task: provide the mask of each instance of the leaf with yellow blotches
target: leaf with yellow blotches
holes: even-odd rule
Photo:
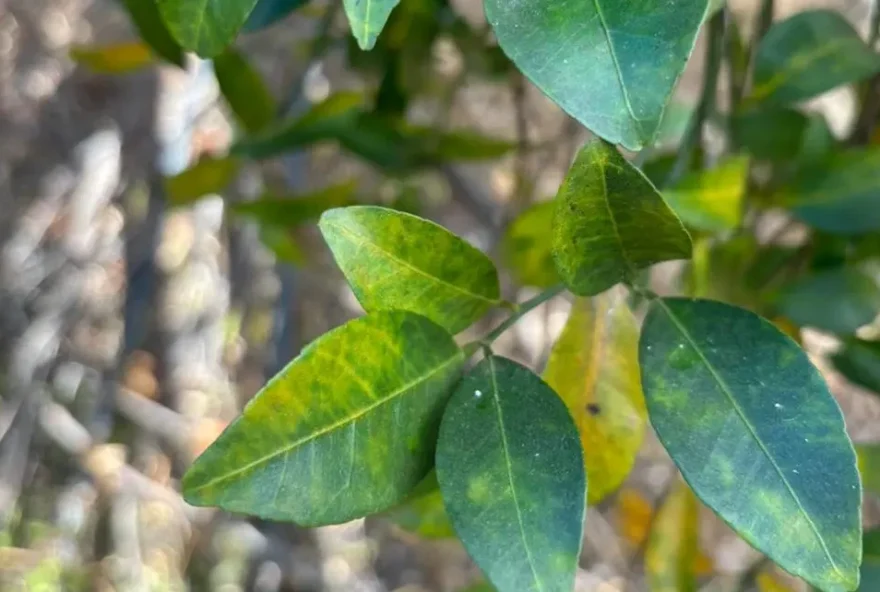
[[[155,57],[148,46],[140,42],[128,42],[111,45],[99,46],[86,45],[73,47],[70,51],[71,59],[95,72],[106,74],[123,74],[138,70],[155,62]]]
[[[651,529],[645,560],[647,578],[651,592],[690,592],[696,590],[696,578],[695,567],[698,556],[698,504],[696,498],[690,489],[683,481],[679,481],[660,507]]]
[[[758,574],[755,581],[757,586],[758,592],[792,592],[791,588],[783,583],[775,576],[771,573],[765,571]]]
[[[646,410],[639,377],[638,356],[638,328],[635,319],[623,299],[604,294],[590,299],[580,298],[575,301],[568,321],[550,356],[544,378],[565,402],[577,425],[584,450],[589,487],[588,502],[595,505],[619,487],[631,470],[643,440],[646,421]]]

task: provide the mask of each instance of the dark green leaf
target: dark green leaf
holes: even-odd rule
[[[597,0],[561,3],[557,0],[485,0],[485,11],[502,48],[523,73],[557,104],[589,129],[610,142],[635,150],[650,145],[656,137],[668,99],[688,59],[707,8],[707,0],[672,0],[650,3]]]
[[[519,283],[537,287],[545,288],[557,285],[560,281],[554,265],[551,245],[548,237],[552,234],[555,205],[551,200],[534,205],[526,210],[510,224],[503,238],[502,251],[505,262]]]
[[[138,70],[154,62],[154,56],[149,47],[139,41],[102,46],[75,46],[70,49],[70,56],[72,60],[87,67],[94,72],[109,74],[123,74]]]
[[[528,369],[504,358],[493,356],[482,361],[459,384],[443,416],[436,456],[438,480],[452,524],[471,556],[499,592],[568,592],[572,591],[581,544],[586,487],[583,457],[577,430],[565,406],[553,390]]]
[[[783,568],[828,592],[842,592],[857,587],[861,548],[861,490],[854,451],[844,427],[843,415],[823,380],[804,352],[769,322],[744,309],[706,300],[656,299],[643,325],[640,347],[641,378],[651,421],[659,438],[698,497],[750,543]]]
[[[228,48],[214,60],[215,73],[221,92],[244,130],[251,133],[260,131],[274,120],[277,108],[274,98],[264,83],[262,78],[241,53],[232,48]]]
[[[183,479],[186,501],[198,505],[215,505],[227,510],[311,526],[341,522],[386,510],[403,500],[429,472],[440,418],[451,387],[459,376],[464,356],[449,334],[425,318],[402,310],[370,314],[333,330],[313,342],[254,398],[244,411],[195,462]]]
[[[634,280],[639,270],[663,261],[689,258],[691,253],[690,238],[680,222],[645,176],[622,157],[615,148],[597,139],[582,148],[568,173],[556,199],[553,238],[554,259],[558,273],[573,293],[585,296],[598,294],[620,282]]]
[[[802,147],[805,132],[808,126],[808,118],[803,114],[793,109],[778,108],[780,109],[752,109],[736,113],[733,118],[732,129],[734,143],[746,150],[757,159],[768,160],[784,160],[794,158]]]
[[[287,16],[296,9],[306,4],[310,0],[258,0],[242,29],[242,32],[248,33],[257,31],[270,26],[274,24]]]
[[[354,195],[357,187],[355,182],[351,181],[322,189],[310,194],[299,195],[279,196],[268,194],[255,201],[245,202],[237,202],[231,206],[231,210],[235,213],[252,217],[259,220],[262,224],[290,228],[312,221],[317,218],[325,211],[332,208],[354,205]]]
[[[779,312],[799,326],[808,326],[825,331],[845,335],[853,333],[860,327],[872,321],[880,311],[880,289],[872,278],[859,270],[851,268],[839,268],[823,271],[803,278],[785,287],[778,302]]]
[[[861,581],[858,592],[874,592],[880,588],[880,529],[875,529],[864,534],[863,543],[863,562],[861,568]]]
[[[438,134],[428,128],[415,128],[409,132],[418,139],[424,137],[426,142],[434,142],[434,145],[426,148],[427,158],[436,163],[491,160],[497,159],[511,151],[516,146],[512,142],[496,138],[484,136],[471,130],[465,130],[445,132]]]
[[[693,493],[684,482],[679,480],[661,505],[656,516],[653,520],[645,556],[646,575],[651,592],[695,592],[697,588],[696,582],[695,565],[699,550],[698,541],[698,503]]]
[[[258,0],[156,0],[161,14],[168,28],[174,37],[185,49],[190,50],[205,58],[211,58],[221,53],[235,38],[239,30],[245,22]]]
[[[797,156],[800,166],[810,166],[815,163],[820,162],[829,156],[837,144],[837,140],[824,117],[819,114],[812,114],[809,118]]]
[[[228,157],[219,158],[211,157],[203,157],[199,162],[177,175],[165,179],[165,188],[168,201],[175,205],[185,205],[207,195],[220,193],[228,187],[238,173],[239,164],[236,159]]]
[[[373,48],[379,35],[387,22],[392,10],[397,6],[400,0],[344,0],[345,11],[349,21],[352,33],[362,50],[368,50]]]
[[[684,223],[696,229],[714,232],[733,229],[739,225],[742,214],[742,202],[746,188],[749,162],[747,157],[733,157],[724,161],[711,170],[694,172],[687,175],[672,187],[663,193],[666,200],[675,212]]]
[[[122,0],[125,7],[141,39],[150,46],[155,53],[169,62],[180,67],[184,67],[184,57],[183,50],[168,30],[159,12],[156,0]]]
[[[836,369],[848,380],[854,384],[876,393],[880,394],[880,342],[875,342],[857,339],[850,339],[845,342],[843,349],[833,355],[832,361]]]
[[[455,334],[477,320],[491,307],[499,302],[499,285],[495,267],[486,255],[439,225],[412,215],[376,206],[355,206],[326,211],[318,224],[336,260],[362,306],[368,311],[390,309],[409,310],[426,316]]]
[[[830,10],[814,10],[801,12],[774,25],[763,39],[756,55],[754,77],[754,87],[750,101],[778,105],[784,105],[805,100],[844,84],[850,84],[869,77],[880,70],[880,56],[873,52],[840,13]]]

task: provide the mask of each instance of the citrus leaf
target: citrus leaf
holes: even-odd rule
[[[184,205],[192,202],[207,195],[220,193],[228,187],[238,173],[239,163],[236,159],[229,157],[216,158],[212,157],[202,157],[195,165],[176,175],[165,179],[165,187],[167,198],[172,205]]]
[[[470,130],[463,130],[438,133],[430,128],[409,128],[409,130],[403,130],[417,139],[423,138],[428,142],[433,142],[433,146],[428,146],[426,158],[435,163],[454,162],[472,162],[498,159],[512,150],[517,145],[512,142],[498,138],[488,137]]]
[[[242,28],[242,32],[248,33],[255,32],[268,27],[283,19],[300,7],[308,3],[310,0],[258,0],[247,20]]]
[[[72,60],[87,67],[93,71],[106,74],[120,74],[132,72],[154,63],[154,55],[148,46],[140,42],[129,42],[102,46],[88,45],[76,46],[70,49],[70,56]]]
[[[565,406],[553,390],[528,369],[508,359],[492,356],[483,360],[461,381],[444,412],[437,444],[436,463],[438,480],[450,520],[469,554],[499,592],[570,592],[573,586],[581,544],[586,488],[583,456],[576,428]]]
[[[279,196],[268,194],[255,201],[239,202],[231,205],[231,211],[237,214],[251,217],[266,225],[290,228],[309,222],[317,218],[325,211],[332,208],[341,207],[354,204],[354,197],[357,187],[355,181],[350,181],[318,190],[312,193],[300,195]]]
[[[876,393],[880,393],[880,342],[875,342],[857,339],[850,339],[845,342],[844,348],[833,355],[832,361],[836,369],[848,380],[854,384]]]
[[[825,331],[845,335],[853,333],[860,327],[871,322],[880,311],[880,289],[870,276],[854,268],[837,268],[816,273],[801,279],[783,288],[778,305],[779,311],[786,317],[799,326],[808,326]]]
[[[841,85],[852,83],[869,77],[880,70],[880,56],[872,51],[848,22],[838,12],[830,10],[812,10],[798,13],[788,19],[774,24],[764,37],[757,51],[755,62],[754,85],[750,101],[776,105],[783,105],[806,100]]]
[[[433,471],[419,485],[407,501],[387,512],[385,516],[401,528],[427,539],[455,538],[455,534],[446,512],[436,475]]]
[[[861,583],[858,589],[859,592],[871,592],[880,589],[880,529],[875,529],[865,533],[863,541],[863,555],[864,559],[861,568]]]
[[[876,444],[864,444],[856,447],[858,462],[858,466],[864,489],[868,493],[880,497],[880,445]]]
[[[551,353],[543,378],[562,398],[574,419],[581,437],[589,486],[589,504],[597,504],[619,487],[632,468],[643,440],[647,420],[638,367],[638,325],[623,299],[604,294],[590,299],[577,298],[568,320]]]
[[[362,50],[369,50],[373,48],[392,11],[398,4],[400,0],[344,0],[343,4],[349,21],[352,33]]]
[[[582,147],[557,194],[553,236],[554,259],[557,271],[570,290],[578,295],[589,296],[603,292],[617,283],[634,280],[638,271],[663,261],[689,258],[691,253],[690,238],[681,223],[646,177],[626,160],[615,148],[598,139]]]
[[[679,481],[674,487],[661,505],[653,522],[645,555],[646,576],[651,592],[694,592],[697,588],[696,584],[695,565],[699,550],[698,543],[698,503],[692,492],[684,482]]]
[[[747,310],[708,300],[655,299],[642,328],[640,359],[642,382],[652,426],[693,491],[743,538],[783,568],[827,592],[840,592],[856,588],[861,557],[861,490],[853,448],[845,430],[842,414],[818,371],[812,365],[804,352],[770,323]]]
[[[555,205],[551,200],[534,205],[523,212],[508,226],[503,238],[501,249],[505,263],[519,283],[526,285],[545,288],[557,285],[560,281],[554,266],[551,244],[546,238],[552,234]]]
[[[183,48],[194,52],[204,58],[212,58],[221,53],[235,38],[239,30],[243,26],[258,0],[156,0],[161,14],[170,32]]]
[[[733,116],[731,127],[734,144],[744,149],[757,159],[779,161],[794,158],[800,150],[808,124],[808,117],[797,110],[786,108],[753,108],[737,112]]]
[[[313,342],[258,393],[241,414],[195,462],[182,481],[187,502],[197,505],[215,505],[227,510],[310,526],[343,522],[364,515],[384,511],[403,500],[430,471],[440,417],[452,385],[458,379],[464,356],[447,332],[425,318],[402,310],[373,313],[334,329]]]
[[[424,315],[453,333],[457,333],[472,324],[499,301],[499,287],[497,273],[493,264],[482,252],[437,224],[409,214],[375,206],[354,206],[326,211],[320,218],[319,227],[339,266],[365,310],[402,309]]]
[[[214,59],[215,74],[222,94],[244,130],[251,133],[260,131],[274,120],[277,107],[274,98],[264,83],[262,78],[241,53],[232,48],[228,48]]]
[[[170,63],[180,67],[184,67],[184,55],[183,50],[171,34],[161,16],[156,0],[122,0],[126,10],[131,18],[132,22],[140,37],[156,54]]]
[[[707,9],[707,0],[671,0],[651,3],[649,10],[643,3],[602,0],[562,3],[557,0],[485,0],[485,11],[501,47],[522,72],[543,92],[579,122],[604,139],[632,150],[638,150],[651,144],[657,135],[669,97],[693,49],[697,33]]]
[[[682,221],[693,228],[713,232],[718,232],[735,228],[739,225],[742,214],[742,203],[746,188],[748,172],[748,158],[739,156],[727,159],[713,169],[706,171],[698,171],[688,174],[671,188],[663,191],[664,198]]]

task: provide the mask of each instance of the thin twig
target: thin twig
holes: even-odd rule
[[[517,322],[526,314],[538,306],[564,291],[565,287],[561,285],[547,289],[533,298],[517,306],[515,312],[495,329],[478,342],[488,347],[493,342]]]

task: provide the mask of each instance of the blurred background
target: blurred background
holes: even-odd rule
[[[0,0],[0,590],[402,592],[463,590],[480,580],[461,547],[427,516],[392,515],[310,530],[235,516],[186,504],[178,493],[180,475],[260,387],[310,340],[362,312],[312,225],[304,225],[292,236],[230,212],[230,205],[250,201],[267,187],[292,196],[352,179],[359,195],[434,219],[495,256],[507,223],[532,203],[552,198],[586,132],[526,82],[492,63],[492,56],[461,51],[469,39],[483,41],[486,29],[479,0],[451,1],[463,28],[437,35],[403,64],[421,91],[405,103],[410,120],[444,128],[466,129],[513,143],[519,148],[486,163],[444,164],[417,174],[392,177],[333,146],[319,146],[243,168],[224,194],[191,199],[170,194],[166,180],[209,154],[224,153],[236,135],[234,121],[220,97],[210,63],[188,56],[185,69],[157,64],[109,76],[108,66],[70,58],[72,49],[138,40],[120,3],[111,0]],[[376,54],[357,54],[338,2],[317,0],[256,35],[243,35],[238,46],[262,75],[284,113],[295,115],[338,91],[372,88],[377,84]],[[662,448],[649,436],[632,475],[619,492],[589,512],[577,591],[645,591],[642,563],[651,517],[676,473]],[[802,585],[775,571],[709,512],[701,512],[698,570],[705,590],[742,590],[743,575],[761,590],[800,590]],[[804,331],[803,340],[845,411],[851,436],[858,442],[880,441],[880,401],[841,379],[825,360],[836,343],[824,334]],[[559,298],[537,309],[498,342],[499,352],[539,368],[567,316],[568,304]],[[868,32],[870,0],[778,0],[776,18],[812,7],[834,7],[862,33]],[[813,100],[807,108],[824,114],[836,135],[846,136],[855,116],[856,98],[849,88]],[[675,104],[692,108],[700,91],[703,56],[701,41],[676,92]],[[755,20],[756,1],[730,0],[731,9],[746,36]],[[653,274],[658,293],[677,291],[677,266],[664,264]],[[502,276],[506,298],[520,300],[533,294]],[[877,505],[867,501],[866,520],[876,522]],[[718,100],[723,110],[726,92],[722,75]]]

